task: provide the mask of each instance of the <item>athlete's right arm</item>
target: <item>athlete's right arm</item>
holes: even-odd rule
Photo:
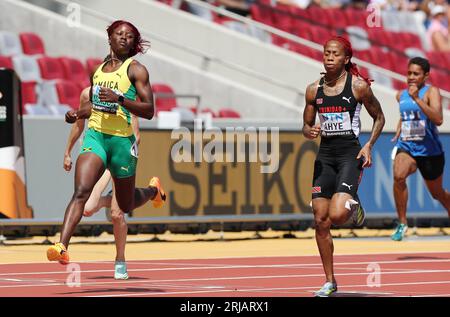
[[[75,143],[79,138],[84,130],[85,120],[77,120],[77,122],[72,126],[67,143],[67,145],[64,154],[64,162],[63,166],[66,171],[70,171],[72,166],[71,153],[72,150]]]
[[[314,105],[315,101],[315,97],[317,89],[317,82],[309,85],[306,90],[305,97],[305,106],[303,114],[303,126],[302,130],[303,134],[306,138],[312,139],[318,137],[320,133],[320,124],[315,125],[316,113],[317,111]]]
[[[70,171],[72,164],[71,156],[71,152],[75,143],[79,138],[84,130],[85,122],[84,120],[76,120],[76,124],[72,126],[67,143],[64,155],[64,168],[66,171]],[[89,95],[90,87],[87,87],[81,92],[80,97],[80,101],[79,110],[87,107],[91,108]],[[67,119],[67,113],[66,116]]]

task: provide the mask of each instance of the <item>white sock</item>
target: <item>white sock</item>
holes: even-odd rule
[[[346,201],[345,204],[345,208],[349,210],[351,210],[351,206],[355,204],[359,204],[358,202],[352,199],[350,199]]]

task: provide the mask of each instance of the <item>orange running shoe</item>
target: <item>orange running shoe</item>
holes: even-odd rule
[[[153,207],[157,208],[161,208],[166,200],[166,195],[164,191],[161,186],[160,181],[158,177],[154,177],[150,179],[149,187],[156,187],[157,191],[157,193],[155,197],[152,200]]]
[[[49,261],[57,261],[62,264],[65,265],[69,263],[69,255],[67,251],[65,246],[61,243],[54,243],[56,244],[48,248],[47,253],[47,257]]]

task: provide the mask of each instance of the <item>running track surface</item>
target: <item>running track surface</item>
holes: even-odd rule
[[[321,287],[325,280],[319,256],[273,257],[230,258],[179,260],[128,261],[129,280],[113,280],[113,262],[81,262],[65,266],[55,263],[36,263],[0,264],[0,297],[17,296],[62,296],[163,297],[193,297],[197,296],[206,297],[290,297],[313,296],[313,292]],[[450,251],[439,253],[410,253],[388,254],[346,255],[335,255],[335,273],[338,283],[338,296],[450,296]],[[380,276],[374,275],[378,268],[382,272]]]

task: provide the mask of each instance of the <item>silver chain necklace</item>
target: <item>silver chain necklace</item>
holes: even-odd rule
[[[327,85],[328,87],[328,84],[336,81],[343,77],[346,73],[345,69],[338,77],[332,80],[328,81],[327,82],[324,78],[324,81],[322,85],[318,85],[321,86]]]

